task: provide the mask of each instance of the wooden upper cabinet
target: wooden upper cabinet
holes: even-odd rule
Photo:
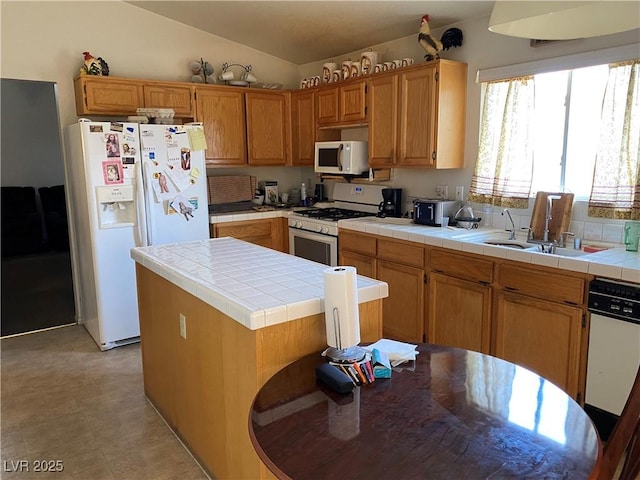
[[[434,166],[436,157],[435,138],[436,104],[436,64],[400,74],[400,108],[402,113],[400,117],[399,146],[399,153],[398,164],[402,166]]]
[[[317,122],[319,126],[337,124],[339,120],[339,99],[338,86],[333,87],[326,87],[322,88],[316,93],[317,115]]]
[[[366,94],[367,84],[365,80],[360,80],[339,86],[339,123],[362,123],[366,121]]]
[[[192,118],[194,115],[194,97],[193,92],[195,87],[187,85],[176,85],[159,83],[157,84],[146,84],[143,86],[144,102],[144,107],[149,108],[169,108],[173,109],[177,118]]]
[[[300,90],[291,94],[291,153],[292,151],[291,165],[296,166],[313,166],[314,164],[316,133],[315,108],[315,92],[312,90]]]
[[[374,75],[369,79],[368,104],[369,143],[370,167],[407,167],[460,168],[464,167],[464,144],[467,68],[466,64],[444,60],[437,61],[400,69],[380,76]]]
[[[203,87],[196,87],[196,120],[203,123],[207,147],[205,153],[207,165],[215,166],[230,165],[247,165],[245,108],[244,93],[240,90],[227,87]]]
[[[248,164],[253,165],[285,165],[287,161],[288,141],[287,123],[288,113],[288,101],[286,93],[277,93],[269,92],[261,93],[247,92],[246,97],[248,152]]]
[[[368,95],[369,108],[368,113],[368,134],[369,166],[374,167],[387,167],[395,165],[396,161],[397,130],[398,120],[398,74],[377,76],[369,80]]]
[[[358,80],[356,81],[348,81],[343,84],[333,86],[323,87],[316,92],[316,98],[317,122],[319,126],[328,126],[362,124],[366,122],[366,86],[367,84],[365,80]]]
[[[143,98],[143,85],[138,81],[108,77],[83,75],[75,79],[74,84],[77,115],[97,114],[102,115],[135,115],[138,107],[144,107]]]

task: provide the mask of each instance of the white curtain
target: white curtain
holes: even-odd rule
[[[603,102],[601,122],[601,133],[597,152],[592,189],[589,204],[589,215],[597,217],[638,220],[640,216],[640,163],[639,158],[640,142],[640,59],[610,65],[609,77]]]
[[[527,76],[486,83],[481,120],[479,152],[471,185],[469,197],[472,201],[506,207],[519,208],[527,208],[530,196],[533,164],[533,149],[530,126],[532,121],[535,102],[534,76]]]

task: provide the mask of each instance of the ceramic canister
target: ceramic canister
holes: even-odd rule
[[[361,53],[361,70],[363,75],[373,73],[375,65],[378,63],[378,53],[370,50]]]
[[[342,63],[342,78],[346,80],[347,79],[351,77],[351,68],[352,62],[349,58],[349,60],[344,60]]]
[[[383,71],[383,64],[377,63],[374,68],[374,73],[379,73]]]
[[[409,57],[406,57],[402,59],[402,66],[404,67],[408,66],[413,65],[414,61],[414,59]]]
[[[333,62],[331,62],[323,64],[323,69],[322,82],[325,83],[330,83],[333,72],[337,68],[337,64]]]
[[[356,77],[360,76],[361,72],[361,62],[355,61],[351,63],[351,77]]]
[[[339,82],[342,78],[342,70],[338,69],[335,69],[332,74],[332,78],[331,81],[332,83]]]

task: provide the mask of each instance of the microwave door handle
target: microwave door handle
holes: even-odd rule
[[[343,167],[341,159],[342,155],[343,148],[343,144],[340,144],[338,148],[337,156],[338,164],[338,170],[341,171],[343,170]]]

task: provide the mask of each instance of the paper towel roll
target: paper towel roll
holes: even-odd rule
[[[340,350],[354,346],[360,343],[360,333],[356,271],[355,267],[348,266],[327,268],[323,271],[324,289],[325,293],[324,302],[327,344]]]

